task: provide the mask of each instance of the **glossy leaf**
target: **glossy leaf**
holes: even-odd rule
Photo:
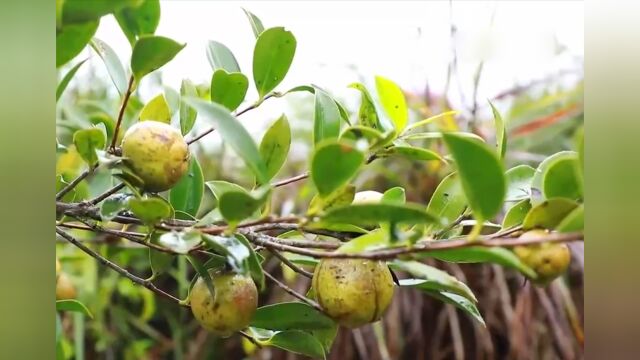
[[[130,195],[126,194],[115,194],[103,200],[100,206],[100,216],[103,221],[108,221],[114,218],[121,211],[127,208]]]
[[[489,220],[499,212],[506,194],[506,184],[503,167],[493,151],[485,144],[471,139],[448,133],[443,135],[444,139],[456,162],[460,179],[464,193],[476,219],[480,221]]]
[[[506,152],[507,144],[507,140],[506,127],[501,115],[494,105],[489,100],[489,106],[490,104],[493,114],[495,123],[496,133],[496,142],[497,152],[499,159],[504,159]]]
[[[560,232],[569,232],[580,231],[584,230],[584,204],[581,204],[572,211],[557,225],[556,230]]]
[[[196,231],[172,231],[163,234],[159,236],[158,241],[159,244],[176,252],[182,254],[188,254],[190,250],[196,247],[202,240],[200,233]]]
[[[410,160],[425,161],[436,160],[440,161],[444,161],[440,155],[435,152],[430,150],[417,147],[407,146],[394,146],[386,150],[381,154],[385,156],[394,155],[398,155],[406,158]]]
[[[329,141],[321,144],[316,148],[311,161],[311,178],[315,185],[321,197],[326,197],[343,186],[356,175],[358,171],[365,161],[365,156],[363,152],[357,149],[351,144],[344,142]]]
[[[98,20],[89,22],[74,24],[64,25],[61,29],[56,31],[56,67],[58,68],[76,57],[84,48],[89,42],[97,30],[99,22]]]
[[[58,85],[56,91],[56,101],[58,100],[66,88],[73,77],[79,69],[88,59],[86,59],[81,61],[75,65],[67,72]]]
[[[249,11],[243,8],[242,8],[250,23],[253,32],[256,38],[256,40],[263,31],[264,31],[264,27],[260,19],[255,15]]]
[[[214,71],[221,69],[225,70],[229,73],[237,73],[241,72],[238,63],[230,49],[222,43],[215,41],[208,41],[207,46],[207,58],[211,66]]]
[[[453,276],[442,270],[416,261],[406,261],[396,260],[389,263],[390,269],[406,272],[416,278],[410,279],[404,279],[400,280],[400,286],[409,286],[419,288],[423,290],[441,291],[445,291],[457,294],[464,297],[473,302],[477,302],[476,297],[467,285]]]
[[[343,253],[360,253],[387,248],[390,244],[389,232],[378,229],[353,239],[340,246],[336,252]]]
[[[572,151],[561,151],[548,157],[538,165],[531,183],[531,200],[533,207],[543,202],[546,198],[544,194],[544,178],[549,167],[551,167],[554,163],[568,159],[576,159],[576,153]]]
[[[341,139],[346,139],[350,140],[355,141],[359,139],[364,138],[369,142],[370,146],[376,145],[382,142],[385,138],[384,134],[373,128],[367,127],[360,125],[356,125],[348,127],[344,130],[340,136]]]
[[[66,0],[63,2],[62,17],[64,24],[79,23],[83,23],[89,21],[99,20],[101,17],[119,10],[125,7],[136,5],[137,0],[121,0],[99,1],[73,0]]]
[[[224,181],[209,181],[204,184],[212,191],[217,202],[224,193],[232,191],[241,192],[247,192],[247,190],[237,184]]]
[[[469,315],[480,323],[484,326],[486,326],[485,322],[480,313],[477,307],[474,303],[462,296],[455,294],[443,291],[428,291],[427,294],[441,301],[452,305]]]
[[[562,197],[572,199],[578,199],[582,197],[578,171],[579,163],[577,153],[575,156],[565,157],[558,159],[549,165],[543,175],[543,191],[545,198]]]
[[[314,145],[326,139],[333,139],[339,137],[340,127],[340,121],[341,117],[337,106],[335,102],[327,93],[317,88],[315,92],[314,119],[314,124],[313,133]]]
[[[167,272],[171,267],[173,261],[175,257],[173,254],[166,253],[149,248],[149,260],[152,271],[152,277],[160,275]],[[162,246],[164,245],[158,241],[160,236],[157,232],[152,235],[150,239],[151,243]]]
[[[506,229],[514,226],[522,224],[526,216],[532,207],[529,199],[523,199],[511,207],[506,213],[503,220],[502,224],[502,228]]]
[[[236,153],[240,156],[254,173],[259,183],[264,184],[268,182],[267,171],[257,146],[247,131],[243,126],[235,117],[230,114],[228,110],[219,104],[211,103],[198,99],[190,98],[184,100],[193,107],[198,111],[199,115],[204,117],[213,123],[215,127],[227,144],[233,148]]]
[[[441,260],[456,263],[493,263],[518,270],[528,276],[535,278],[536,276],[534,271],[519,260],[519,258],[512,252],[504,248],[475,246],[473,247],[455,248],[451,249],[431,251],[423,254],[427,257],[432,257]]]
[[[442,139],[444,132],[421,132],[419,133],[413,133],[401,136],[403,140],[417,140]],[[481,142],[485,142],[484,139],[477,135],[472,133],[462,132],[453,132],[453,131],[449,134],[454,134],[463,137],[470,138]]]
[[[347,87],[356,89],[361,92],[361,102],[358,114],[358,120],[360,125],[365,127],[382,130],[384,129],[381,123],[379,118],[375,107],[374,102],[370,94],[364,85],[360,83],[352,83]]]
[[[415,204],[393,204],[382,203],[378,204],[357,204],[336,208],[329,211],[322,217],[322,221],[360,225],[376,225],[381,222],[386,222],[400,224],[416,224],[421,223],[425,224],[438,223],[439,219],[435,216],[425,211],[422,207]]]
[[[80,313],[90,318],[93,318],[93,316],[86,306],[78,300],[72,299],[65,300],[56,300],[56,311],[67,311]]]
[[[197,111],[183,101],[181,101],[179,106],[180,116],[180,126],[182,135],[185,135],[190,132],[194,125],[197,115]],[[197,97],[197,91],[195,85],[189,80],[184,80],[181,82],[180,93],[181,98],[190,97]]]
[[[90,43],[92,48],[104,62],[106,69],[120,95],[123,95],[127,89],[127,79],[125,70],[118,56],[110,46],[103,41],[97,38],[93,38]]]
[[[553,229],[572,211],[579,205],[576,202],[565,198],[554,198],[552,199],[546,200],[532,208],[523,221],[523,225],[524,229],[542,228],[547,229]]]
[[[250,253],[246,260],[247,265],[250,275],[261,291],[265,289],[265,278],[261,264],[262,262],[257,254],[244,235],[240,234],[234,234],[235,238],[239,241],[248,249]]]
[[[266,329],[275,330],[312,330],[333,328],[335,324],[332,320],[307,304],[302,302],[286,302],[263,306],[257,309],[251,321],[250,326]]]
[[[327,210],[336,207],[343,206],[351,204],[354,198],[355,192],[355,186],[349,184],[335,191],[325,198],[323,198],[318,195],[314,196],[311,201],[309,205],[308,215],[314,215],[324,210]]]
[[[253,56],[253,75],[256,88],[261,99],[268,93],[274,89],[284,78],[293,60],[296,48],[296,40],[292,33],[286,30],[282,27],[274,27],[263,31],[258,37],[255,46]]]
[[[167,202],[162,199],[153,197],[155,198],[148,198],[144,199],[132,198],[129,201],[129,205],[130,209],[134,214],[137,217],[145,224],[154,224],[162,220],[170,217],[172,212],[171,206]]]
[[[128,7],[114,13],[114,15],[120,27],[127,38],[132,45],[135,43],[137,38],[142,35],[150,34],[154,34],[159,23],[161,11],[159,0],[143,0],[139,6],[135,7]]]
[[[507,190],[506,201],[518,201],[530,198],[531,194],[530,192],[532,179],[535,173],[535,169],[527,165],[518,165],[506,171]]]
[[[404,131],[405,133],[418,127],[423,126],[429,124],[438,119],[445,117],[457,115],[460,111],[447,111],[442,113],[441,113],[419,121],[409,125]],[[423,133],[426,134],[436,134],[439,139],[443,133],[435,132],[433,133]],[[465,134],[470,136],[479,137],[472,133],[460,133]],[[411,135],[417,135],[416,133]]]
[[[163,94],[161,93],[148,102],[143,108],[140,113],[139,117],[140,121],[144,121],[148,120],[161,122],[169,124],[171,121],[171,112],[168,104]]]
[[[200,206],[204,192],[204,179],[202,170],[195,156],[192,156],[186,173],[174,187],[169,191],[169,200],[175,211],[182,211],[190,215],[195,217]]]
[[[284,114],[270,126],[263,137],[259,147],[260,153],[266,167],[266,175],[268,180],[271,180],[275,176],[285,163],[289,152],[291,141],[291,129],[287,118]]]
[[[93,166],[97,163],[98,159],[96,151],[104,148],[106,141],[104,133],[99,128],[90,128],[76,131],[73,137],[73,142],[78,153],[89,166]]]
[[[248,80],[244,74],[240,73],[229,73],[223,69],[218,69],[213,74],[211,82],[210,93],[211,101],[222,105],[231,111],[235,110],[240,105],[244,99],[248,88]]]
[[[252,192],[252,193],[232,191],[223,193],[219,198],[219,202],[218,206],[221,214],[230,224],[236,224],[240,221],[252,216],[268,199],[270,191],[270,187],[263,187]]]
[[[385,191],[381,199],[381,203],[396,204],[403,204],[406,202],[406,198],[405,189],[401,187],[394,187]]]
[[[207,245],[217,252],[225,256],[229,265],[237,272],[245,274],[249,272],[249,265],[247,260],[252,254],[251,250],[240,240],[234,236],[218,236],[205,234],[201,234],[203,239]]]
[[[187,44],[181,44],[171,39],[160,36],[149,36],[145,35],[138,39],[133,48],[131,58],[131,67],[133,75],[137,82],[146,75],[158,69],[173,59]]]
[[[304,355],[316,359],[325,359],[325,354],[323,346],[314,336],[306,332],[298,330],[288,330],[277,332],[269,340],[263,341],[259,341],[260,344],[267,346],[274,346],[285,350],[291,352]]]
[[[426,211],[442,219],[442,226],[431,225],[430,229],[432,230],[439,229],[453,222],[463,213],[467,206],[467,204],[459,178],[458,173],[452,173],[443,179],[438,186],[431,198]]]
[[[211,268],[206,265],[210,262],[208,261],[203,264],[199,259],[193,256],[187,255],[186,257],[196,271],[197,274],[192,281],[190,285],[189,290],[191,290],[198,278],[202,278],[212,297],[215,297],[215,288],[211,277],[210,270]],[[216,259],[213,256],[212,259]],[[202,237],[205,239],[207,237]]]
[[[384,110],[391,120],[397,133],[401,133],[407,125],[408,121],[408,111],[404,95],[399,87],[392,81],[380,76],[376,76],[375,81],[376,87],[380,101]]]

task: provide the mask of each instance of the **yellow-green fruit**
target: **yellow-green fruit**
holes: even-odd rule
[[[247,276],[230,273],[221,273],[210,270],[215,294],[215,299],[202,278],[198,278],[190,294],[192,312],[198,322],[206,329],[219,336],[228,337],[237,331],[247,327],[257,307],[258,292],[253,280]]]
[[[56,279],[58,279],[61,269],[61,265],[57,257],[56,258]]]
[[[563,243],[549,243],[548,242],[533,245],[515,246],[514,252],[522,262],[534,270],[538,277],[532,280],[535,284],[542,285],[546,285],[565,272],[569,265],[571,256],[568,246]],[[531,239],[543,237],[548,235],[546,231],[542,230],[531,230],[520,236],[520,239]]]
[[[383,196],[383,194],[379,192],[370,190],[365,190],[367,191],[362,191],[358,192],[354,195],[353,204],[379,203]]]
[[[316,268],[312,281],[312,285],[318,302],[328,315],[341,325],[350,328],[354,328],[379,320],[391,302],[394,291],[393,278],[385,262],[360,259],[322,259]]]
[[[75,287],[66,273],[61,272],[57,278],[56,287],[56,300],[63,300],[74,299],[76,296],[76,291]]]
[[[190,155],[187,144],[179,131],[168,124],[155,121],[141,121],[130,127],[125,134],[122,141],[122,154],[136,175],[143,180],[145,190],[156,192],[168,190],[176,184],[187,171]]]

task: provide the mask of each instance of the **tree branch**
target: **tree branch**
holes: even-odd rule
[[[292,289],[285,284],[281,282],[277,279],[267,272],[263,274],[286,292],[309,305],[318,311],[324,314],[324,311],[320,305],[316,302],[308,298]]]
[[[299,267],[293,263],[279,252],[279,251],[273,249],[269,249],[270,252],[275,256],[283,263],[291,269],[296,272],[310,279],[313,278],[313,274]]]
[[[130,97],[132,93],[132,89],[134,81],[133,74],[129,80],[127,89],[124,95],[123,99],[118,115],[116,125],[115,125],[113,137],[109,149],[109,153],[115,153],[115,148],[119,134],[119,132],[126,107],[128,103]]]

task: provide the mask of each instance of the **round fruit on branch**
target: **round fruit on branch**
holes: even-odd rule
[[[206,329],[218,336],[227,337],[240,330],[247,327],[257,307],[258,295],[257,289],[252,279],[244,275],[213,270],[209,270],[214,290],[214,296],[201,276],[196,281],[190,295],[192,312],[198,322]]]
[[[350,328],[355,328],[379,320],[391,302],[394,291],[394,286],[392,276],[385,262],[360,259],[322,259],[316,268],[312,281],[312,285],[315,291],[317,301],[327,314],[341,325]]]
[[[546,285],[566,271],[570,263],[571,255],[567,244],[561,243],[541,243],[539,244],[514,247],[513,251],[522,262],[534,270],[537,275],[537,279],[532,279],[532,282],[538,285]],[[519,239],[532,239],[544,237],[549,234],[543,230],[531,230],[521,235]]]
[[[65,300],[74,299],[77,295],[75,287],[68,275],[64,272],[60,272],[57,278],[56,285],[56,300]]]
[[[172,188],[182,177],[187,172],[190,155],[187,144],[183,137],[178,130],[167,124],[155,121],[141,121],[130,127],[125,134],[122,141],[122,154],[133,171],[144,183],[143,188],[148,191],[159,192]]]

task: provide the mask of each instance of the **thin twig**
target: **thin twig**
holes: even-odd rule
[[[86,178],[94,171],[95,167],[96,166],[91,166],[93,167],[88,168],[72,181],[68,184],[56,194],[56,201],[58,201],[62,199],[66,194],[77,186],[80,182]]]
[[[259,232],[273,230],[281,230],[290,231],[295,230],[311,234],[325,236],[330,237],[344,241],[348,241],[363,234],[360,233],[352,232],[343,232],[320,229],[307,228],[302,226],[298,224],[280,223],[269,223],[256,226],[251,228],[252,231]]]
[[[187,305],[182,303],[181,300],[155,286],[151,281],[143,279],[130,273],[130,272],[107,259],[83,244],[79,241],[67,233],[56,226],[56,233],[66,240],[97,260],[103,265],[108,267],[137,284],[141,285],[153,292],[163,297],[173,301],[184,307],[190,307]]]
[[[291,269],[296,272],[308,278],[313,278],[313,274],[299,267],[293,263],[278,251],[273,249],[269,249],[270,252],[275,256],[283,263]]]
[[[124,95],[120,109],[118,115],[116,125],[115,125],[113,137],[109,148],[109,152],[113,153],[115,152],[115,148],[119,134],[119,132],[123,118],[125,110],[132,92],[133,82],[134,84],[134,79],[133,74],[129,80],[127,89]]]
[[[310,174],[309,172],[305,172],[296,176],[278,181],[271,184],[271,186],[275,188],[283,186],[308,178]]]
[[[281,282],[277,279],[267,272],[264,272],[264,275],[271,280],[285,291],[296,298],[304,302],[312,307],[318,311],[324,314],[322,307],[316,302],[308,298],[292,289],[285,284]]]
[[[262,348],[262,345],[257,342],[252,336],[248,334],[243,331],[238,331],[239,334],[248,340],[256,346],[256,347],[261,348]]]
[[[104,200],[110,196],[116,193],[127,185],[123,184],[125,183],[121,183],[106,191],[102,194],[93,199],[86,202],[90,205],[96,205]]]

